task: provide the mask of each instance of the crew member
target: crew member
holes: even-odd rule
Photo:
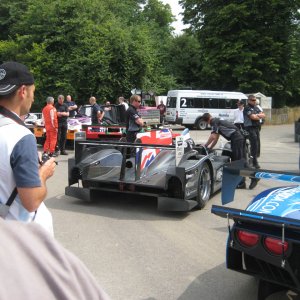
[[[212,127],[212,132],[204,146],[212,150],[218,141],[220,134],[226,139],[231,142],[232,155],[231,157],[232,161],[244,159],[245,160],[244,138],[242,134],[238,128],[233,124],[225,120],[221,120],[218,118],[214,118],[208,113],[203,114],[202,119],[206,122]],[[246,186],[244,177],[237,187],[238,188],[245,188]]]
[[[249,95],[248,99],[248,103],[245,108],[244,111],[244,123],[245,131],[246,129],[249,133],[249,138],[251,149],[251,155],[253,159],[253,165],[256,169],[260,168],[260,166],[257,160],[258,155],[259,151],[260,139],[260,133],[259,129],[260,125],[260,120],[265,118],[265,114],[256,106],[256,97],[253,95]]]
[[[102,108],[96,103],[96,99],[93,95],[91,98],[90,96],[89,102],[92,107],[92,114],[91,118],[92,124],[99,124],[101,123],[104,116],[104,112]]]
[[[75,103],[72,99],[71,95],[67,95],[66,98],[66,104],[68,107],[69,112],[69,116],[70,118],[74,118],[76,114],[77,105]]]
[[[63,94],[58,96],[58,101],[55,105],[56,111],[57,109],[58,125],[58,131],[57,140],[58,152],[59,150],[61,155],[68,155],[68,154],[65,150],[65,146],[67,135],[68,124],[67,120],[69,116],[69,112],[68,107],[64,102],[64,98]]]
[[[129,107],[126,111],[126,116],[127,120],[126,125],[126,137],[127,141],[132,143],[135,141],[137,133],[139,132],[144,124],[144,122],[137,110],[140,107],[141,103],[141,98],[140,96],[135,94],[130,97],[130,103]]]
[[[50,157],[56,157],[57,155],[55,152],[55,148],[57,141],[58,124],[57,117],[57,112],[55,107],[54,106],[54,98],[52,97],[47,97],[46,104],[42,111],[42,116],[45,127],[46,133],[46,140],[44,144],[44,153],[48,153]]]

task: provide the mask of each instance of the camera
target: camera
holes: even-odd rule
[[[43,153],[41,158],[40,165],[42,165],[51,158],[51,153],[50,155],[46,153]],[[54,161],[55,164],[58,165],[58,162]]]
[[[43,153],[41,159],[40,164],[43,165],[46,161],[50,159],[50,158],[49,154],[45,153]]]

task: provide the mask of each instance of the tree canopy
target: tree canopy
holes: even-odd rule
[[[190,26],[182,35],[177,36],[173,34],[172,21],[174,21],[170,6],[158,0],[55,0],[47,2],[40,0],[1,0],[0,5],[0,61],[16,60],[25,63],[33,72],[36,79],[36,109],[44,105],[46,97],[50,95],[71,94],[78,103],[85,103],[92,94],[101,102],[107,99],[113,102],[119,96],[129,97],[133,88],[165,95],[169,89],[186,88],[237,91],[246,93],[261,92],[273,98],[275,106],[296,105],[300,95],[300,36],[299,16],[300,0],[231,0],[227,1],[213,0],[179,0],[184,10],[184,22]]]
[[[250,0],[241,1],[231,0],[225,2],[218,0],[179,0],[184,9],[184,22],[190,25],[189,33],[197,37],[200,45],[202,61],[200,73],[201,75],[199,84],[204,88],[232,90],[239,90],[246,93],[259,92],[272,96],[276,105],[281,106],[289,102],[292,98],[299,97],[299,75],[296,70],[299,55],[296,49],[299,45],[296,37],[299,37],[299,0],[260,0],[256,1]],[[294,84],[290,82],[291,76],[295,79]]]
[[[142,1],[124,0],[120,1],[112,0],[67,0],[63,1],[57,0],[46,2],[42,0],[32,0],[20,1],[2,0],[0,4],[1,23],[0,61],[16,60],[26,63],[33,72],[36,79],[37,102],[44,101],[47,95],[70,94],[84,102],[93,94],[102,102],[106,99],[113,100],[122,95],[128,96],[134,87],[148,91],[164,92],[176,81],[173,77],[167,74],[164,65],[160,63],[166,55],[167,46],[172,37],[170,25],[173,19],[170,7],[156,0]]]

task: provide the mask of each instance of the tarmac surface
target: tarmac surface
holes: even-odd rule
[[[214,300],[218,299],[227,300],[256,300],[257,282],[253,277],[234,272],[226,269],[225,256],[227,233],[227,221],[210,213],[212,204],[221,205],[220,192],[213,196],[204,209],[185,213],[168,213],[156,211],[156,202],[153,198],[139,197],[119,197],[102,194],[96,202],[88,203],[64,195],[64,189],[67,184],[67,156],[60,156],[56,159],[59,163],[55,175],[48,181],[48,195],[46,204],[53,214],[56,239],[84,262],[101,285],[114,300],[171,300],[175,299],[186,300]],[[276,126],[264,126],[261,131],[262,153],[259,162],[262,168],[277,170],[299,171],[299,144],[294,142],[294,125],[278,125]],[[261,180],[254,190],[237,190],[235,201],[228,206],[239,208],[245,208],[248,202],[261,191],[272,186],[285,184],[278,182]],[[205,143],[210,133],[209,129],[204,131],[191,131],[191,135],[197,143]],[[290,299],[282,294],[270,296],[268,299]],[[73,155],[74,151],[69,151],[69,158]]]

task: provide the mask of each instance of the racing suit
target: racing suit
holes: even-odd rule
[[[44,123],[46,131],[46,140],[44,144],[44,152],[51,153],[52,155],[55,151],[55,147],[57,142],[57,132],[58,128],[57,113],[56,109],[52,104],[48,104],[43,108],[42,112],[42,116]]]

